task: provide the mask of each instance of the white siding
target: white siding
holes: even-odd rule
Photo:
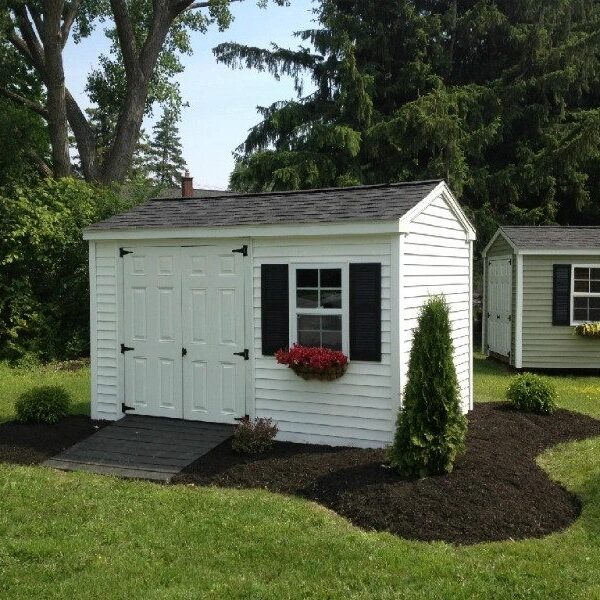
[[[270,417],[277,421],[280,432],[278,438],[287,441],[370,447],[383,446],[391,442],[396,416],[396,402],[392,401],[392,378],[391,367],[392,355],[397,356],[391,346],[391,328],[397,325],[397,318],[391,312],[391,237],[347,237],[325,241],[321,239],[255,240],[253,246],[253,291],[255,416]],[[346,374],[335,382],[304,381],[287,368],[277,364],[273,357],[261,355],[261,264],[329,262],[381,262],[382,269],[382,363],[352,361]]]
[[[93,371],[92,384],[92,419],[114,420],[121,417],[120,398],[120,379],[119,375],[120,361],[118,329],[118,271],[119,263],[117,243],[103,242],[95,242],[95,268],[89,269],[92,277],[91,286],[92,303],[91,326],[92,336],[96,335],[92,342],[92,367]]]
[[[401,244],[400,268],[401,301],[401,386],[404,387],[413,333],[421,305],[431,296],[441,294],[445,296],[449,305],[455,354],[455,365],[460,386],[463,409],[468,410],[471,404],[472,323],[470,290],[471,270],[471,246],[464,227],[441,195],[413,219]]]

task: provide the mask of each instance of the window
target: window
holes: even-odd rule
[[[600,265],[573,265],[572,280],[572,324],[594,321],[600,321]]]
[[[303,265],[294,267],[290,281],[291,313],[290,317],[291,341],[307,346],[320,346],[347,352],[348,301],[347,297],[348,285],[348,270],[346,265],[333,265],[321,266]]]

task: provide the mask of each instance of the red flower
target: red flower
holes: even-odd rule
[[[318,371],[326,371],[332,368],[345,366],[348,362],[348,358],[343,352],[337,351],[322,347],[308,347],[295,344],[289,350],[281,349],[276,352],[275,356],[278,363],[289,367],[296,366],[301,366],[310,367]]]

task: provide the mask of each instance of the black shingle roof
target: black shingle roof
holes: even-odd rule
[[[123,214],[117,215],[87,227],[87,231],[152,228],[209,227],[244,225],[281,224],[302,224],[347,221],[370,221],[398,219],[423,199],[439,184],[441,180],[430,180],[395,184],[274,193],[225,195],[184,199],[156,199],[148,201]]]
[[[600,227],[584,226],[580,227],[574,226],[504,226],[500,229],[512,243],[519,249],[573,249],[600,248]]]

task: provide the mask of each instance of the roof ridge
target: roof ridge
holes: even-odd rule
[[[509,228],[516,229],[537,229],[548,228],[571,229],[600,229],[600,225],[501,225],[500,228],[504,230]]]
[[[315,188],[300,190],[291,190],[263,192],[257,192],[239,193],[223,191],[223,194],[216,195],[212,195],[208,198],[203,198],[200,196],[195,196],[179,199],[183,200],[206,199],[215,200],[221,198],[233,198],[264,196],[308,194],[369,189],[377,189],[401,187],[409,187],[430,184],[439,184],[445,180],[441,178],[435,179],[412,181],[362,185],[341,187]],[[156,197],[151,199],[157,201],[173,200],[173,198],[166,198]]]

